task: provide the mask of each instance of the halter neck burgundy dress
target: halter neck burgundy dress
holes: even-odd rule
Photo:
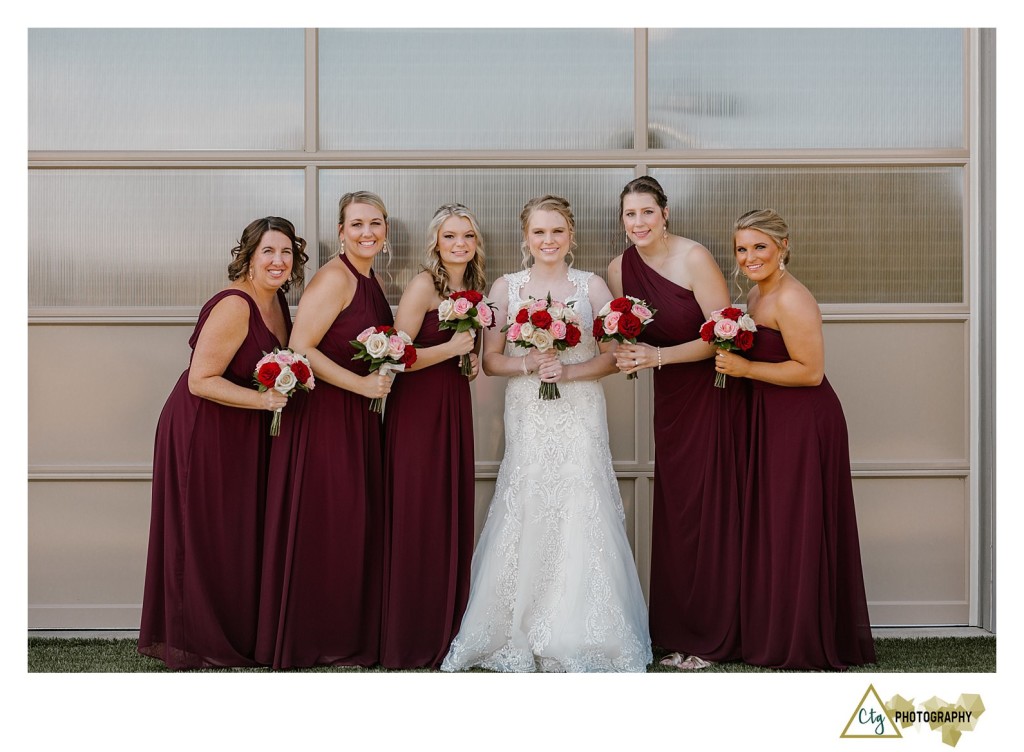
[[[385,571],[381,664],[389,668],[439,667],[459,629],[468,599],[474,539],[475,478],[473,420],[469,379],[459,371],[459,358],[451,358],[420,370],[399,374],[388,397],[385,412]],[[450,341],[455,331],[438,329],[438,311],[427,311],[416,339],[417,347],[430,347]]]
[[[740,570],[740,501],[745,463],[741,458],[746,442],[748,387],[740,379],[729,379],[725,388],[716,388],[713,358],[694,362],[669,364],[653,370],[655,461],[652,550],[649,603],[651,643],[664,649],[719,662],[740,658],[739,604]],[[669,347],[697,339],[705,317],[693,292],[656,273],[642,258],[634,245],[622,254],[623,293],[644,300],[657,310],[652,322],[644,328],[638,340],[653,346]]]
[[[193,395],[188,388],[189,369],[185,369],[167,399],[157,425],[154,455],[150,537],[138,650],[176,669],[256,665],[254,659],[267,470],[270,451],[270,411],[227,406]],[[189,344],[193,351],[212,309],[226,297],[236,295],[247,300],[250,315],[246,337],[222,377],[240,386],[251,387],[254,367],[264,353],[282,345],[266,325],[254,300],[240,289],[221,290],[203,306]],[[289,333],[291,324],[286,297],[280,291],[277,296]]]
[[[283,416],[280,436],[274,439],[268,482],[265,547],[256,658],[276,668],[305,667],[319,664],[371,666],[379,661],[383,531],[382,431],[380,415],[370,410],[368,398],[318,379],[313,391],[292,396]],[[391,309],[375,276],[363,277],[343,254],[340,259],[356,277],[357,286],[351,303],[337,316],[317,346],[320,352],[341,366],[361,376],[369,373],[366,361],[353,361],[354,349],[349,343],[368,326],[393,324]]]
[[[749,464],[743,507],[743,562],[741,586],[742,658],[750,664],[784,669],[835,669],[875,662],[862,570],[850,466],[847,426],[839,399],[826,379],[814,387],[779,386],[751,379],[752,395]],[[744,356],[753,361],[782,362],[791,359],[779,331],[759,325],[752,348]]]

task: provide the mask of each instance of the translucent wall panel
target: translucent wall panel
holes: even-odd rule
[[[29,150],[48,150],[303,149],[304,32],[299,29],[34,29],[29,31],[28,84]]]
[[[633,31],[626,29],[446,29],[326,30],[319,31],[320,148],[330,150],[355,149],[574,149],[629,148],[633,147]]]
[[[575,266],[604,274],[611,257],[622,250],[622,234],[617,215],[618,192],[633,176],[632,170],[613,168],[549,168],[527,169],[465,169],[321,170],[320,175],[320,214],[321,260],[325,260],[337,252],[337,202],[346,191],[369,190],[378,193],[387,205],[391,221],[390,240],[395,252],[389,265],[378,261],[378,268],[385,271],[389,299],[397,303],[404,285],[420,270],[426,245],[425,231],[434,212],[441,204],[458,200],[476,213],[485,240],[487,277],[490,282],[502,274],[522,268],[520,210],[531,197],[551,193],[566,197],[573,206],[577,228]]]
[[[212,293],[226,285],[230,251],[251,219],[269,215],[280,215],[296,223],[297,231],[302,235],[304,177],[302,170],[30,170],[28,178],[29,307],[107,307],[178,306],[199,307]]]
[[[653,148],[689,149],[708,148],[959,148],[964,146],[963,31],[956,29],[655,29],[649,31],[649,146]]]
[[[963,301],[964,272],[963,263],[964,223],[963,170],[958,167],[828,167],[789,168],[651,169],[670,197],[670,224],[674,231],[697,240],[711,249],[728,276],[734,268],[731,229],[736,218],[750,209],[772,207],[790,224],[791,259],[788,268],[814,293],[820,303],[958,303]]]

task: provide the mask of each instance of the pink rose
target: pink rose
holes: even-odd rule
[[[652,314],[648,308],[640,304],[634,304],[631,310],[632,314],[636,316],[641,322],[645,322],[651,318]]]
[[[458,316],[464,318],[467,313],[474,305],[467,298],[460,298],[455,300],[453,306],[453,312]]]
[[[550,325],[549,330],[555,340],[565,339],[566,325],[562,320],[554,319]]]
[[[356,338],[360,343],[365,343],[369,336],[377,331],[375,326],[371,326],[362,331]]]
[[[486,303],[478,304],[477,311],[477,315],[480,322],[483,327],[491,327],[493,323],[493,313],[490,307]]]
[[[514,342],[519,339],[521,328],[521,323],[513,323],[510,327],[507,332],[507,341]]]
[[[538,311],[542,311],[547,309],[547,303],[546,299],[539,299],[532,302],[529,308],[530,314],[534,313]]]
[[[714,333],[717,338],[722,339],[732,339],[740,330],[738,323],[730,318],[722,318],[714,325]]]
[[[396,335],[389,336],[388,345],[388,355],[396,360],[401,358],[406,348],[406,343],[400,336]]]
[[[722,313],[724,309],[720,309],[712,312],[710,321],[711,320],[715,322],[721,321],[723,317]]]
[[[616,333],[617,331],[618,322],[622,315],[623,314],[619,311],[614,310],[604,318],[603,324],[604,332],[609,335]]]

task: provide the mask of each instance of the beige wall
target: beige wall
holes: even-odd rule
[[[163,401],[187,361],[191,324],[34,324],[29,327],[29,370],[42,376],[29,385],[29,628],[138,628],[146,556],[153,432]],[[969,586],[971,569],[967,352],[967,324],[961,319],[916,321],[833,320],[826,324],[827,374],[841,398],[849,425],[866,584],[872,620],[875,624],[965,624],[970,622]],[[613,455],[627,514],[627,526],[645,588],[649,578],[652,458],[650,379],[648,375],[632,383],[619,376],[604,379]],[[482,527],[503,449],[503,379],[482,377],[473,385],[477,459],[477,528]],[[108,370],[87,367],[96,362],[119,363],[117,383],[106,383]],[[68,363],[78,364],[73,376],[65,370]]]

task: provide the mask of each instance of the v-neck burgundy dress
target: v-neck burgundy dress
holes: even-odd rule
[[[173,669],[255,665],[254,660],[267,471],[271,444],[269,411],[225,406],[189,393],[187,368],[178,380],[162,410],[156,430],[153,471],[151,527],[138,651],[160,659]],[[234,294],[247,300],[250,310],[247,336],[222,375],[231,382],[251,388],[255,365],[264,354],[282,345],[263,321],[256,303],[242,290],[228,289],[215,294],[202,308],[189,344],[193,351],[214,305]],[[282,292],[277,295],[289,332],[291,324],[287,302]]]
[[[742,660],[755,665],[792,669],[835,669],[876,662],[864,587],[850,467],[847,426],[839,399],[826,378],[818,387],[786,387],[753,380],[748,474],[743,506],[743,563],[741,592]],[[752,361],[782,362],[790,359],[780,331],[759,325],[753,348],[744,355]]]
[[[651,640],[658,647],[715,661],[740,658],[739,603],[741,549],[740,536],[740,502],[745,464],[748,387],[742,379],[728,379],[725,388],[716,388],[713,358],[695,362],[669,364],[653,370],[655,461],[651,573],[649,599]],[[634,245],[623,253],[622,274],[624,294],[645,300],[657,311],[652,322],[644,328],[639,340],[653,346],[669,347],[697,339],[705,318],[693,292],[658,274],[642,260]]]
[[[295,394],[284,411],[280,436],[274,440],[268,484],[264,565],[256,659],[279,669],[326,664],[371,666],[379,661],[382,584],[383,514],[382,439],[381,416],[369,409],[370,399],[318,379],[312,392]],[[362,277],[344,254],[340,258],[356,277],[357,286],[351,303],[339,313],[317,346],[320,352],[344,368],[364,377],[368,372],[367,362],[351,360],[356,351],[349,342],[370,325],[393,325],[392,311],[375,276]]]

